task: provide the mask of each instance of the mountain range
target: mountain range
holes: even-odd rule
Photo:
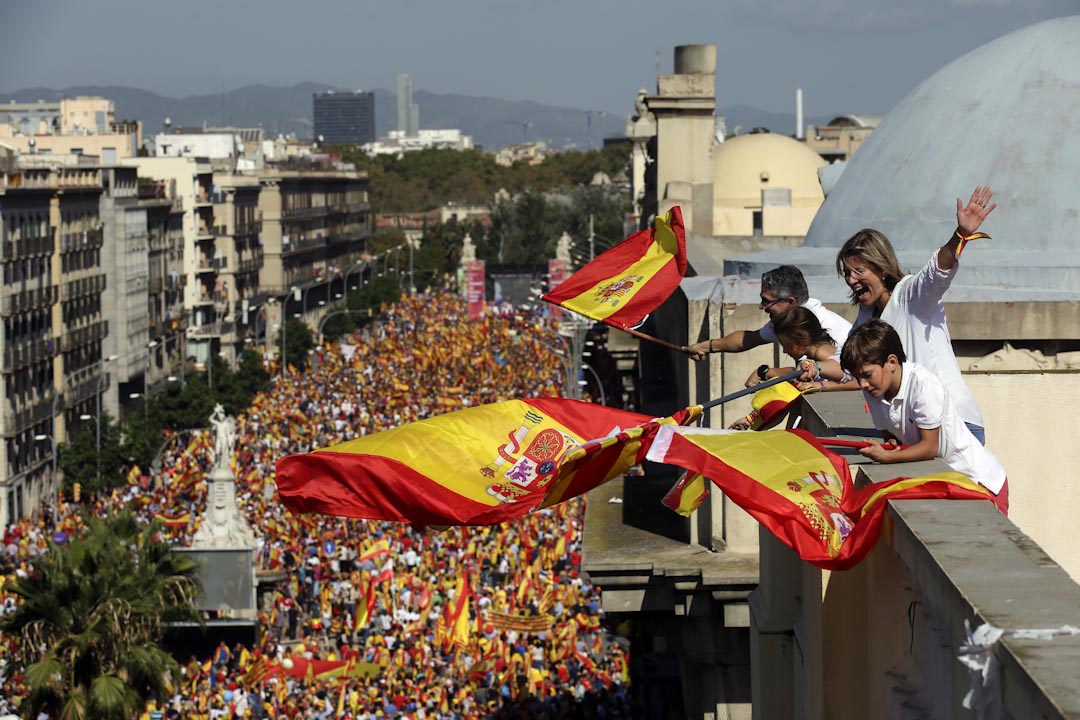
[[[339,89],[325,84],[307,82],[285,87],[252,85],[221,93],[172,98],[142,89],[119,86],[73,86],[61,90],[35,87],[0,95],[0,102],[56,101],[59,97],[100,96],[114,100],[117,120],[140,120],[147,135],[163,130],[165,117],[170,119],[172,127],[263,127],[269,137],[291,132],[306,140],[313,136],[312,97],[315,93]],[[628,114],[598,113],[525,101],[414,91],[412,101],[419,106],[420,128],[456,128],[473,137],[476,145],[491,150],[526,141],[543,141],[555,149],[599,148],[604,138],[624,135]],[[726,118],[729,132],[740,126],[745,130],[763,126],[777,133],[791,134],[794,130],[794,115],[771,113],[741,104],[719,109]],[[382,136],[396,127],[396,94],[380,88],[374,90],[377,135]],[[829,118],[807,118],[807,123],[823,123]],[[633,98],[628,98],[627,107],[632,108]]]

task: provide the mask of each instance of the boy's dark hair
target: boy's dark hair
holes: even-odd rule
[[[761,287],[771,289],[776,297],[783,298],[793,297],[798,305],[804,304],[809,298],[807,285],[803,274],[796,266],[784,265],[765,272],[761,277]]]
[[[878,319],[874,319],[852,330],[849,334],[840,354],[840,362],[843,369],[852,373],[858,372],[860,368],[866,365],[884,365],[889,355],[895,355],[901,363],[906,361],[906,355],[899,337],[895,330],[887,323]]]
[[[822,327],[818,319],[811,311],[804,307],[796,306],[788,311],[780,314],[772,319],[774,332],[779,340],[789,339],[798,341],[804,344],[813,345],[823,343],[836,344],[834,339]]]

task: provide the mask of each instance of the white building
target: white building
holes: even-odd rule
[[[401,131],[390,131],[388,136],[362,146],[362,150],[370,156],[385,155],[395,155],[400,153],[428,149],[442,149],[463,150],[472,149],[474,145],[472,136],[462,134],[459,129],[424,129],[418,131],[418,135],[410,136]]]

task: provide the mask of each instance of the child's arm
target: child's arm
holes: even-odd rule
[[[860,454],[876,462],[887,464],[890,463],[911,462],[930,459],[937,457],[939,445],[940,426],[929,429],[919,428],[919,441],[914,444],[903,449],[888,450],[876,443],[865,448],[859,450]]]

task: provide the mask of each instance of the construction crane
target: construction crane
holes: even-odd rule
[[[587,122],[587,144],[586,151],[592,150],[592,140],[591,129],[592,121],[594,116],[603,117],[606,113],[603,111],[589,110],[585,111]]]
[[[506,123],[520,126],[522,130],[523,136],[523,143],[528,143],[528,129],[534,124],[530,121],[517,121],[507,120]]]

